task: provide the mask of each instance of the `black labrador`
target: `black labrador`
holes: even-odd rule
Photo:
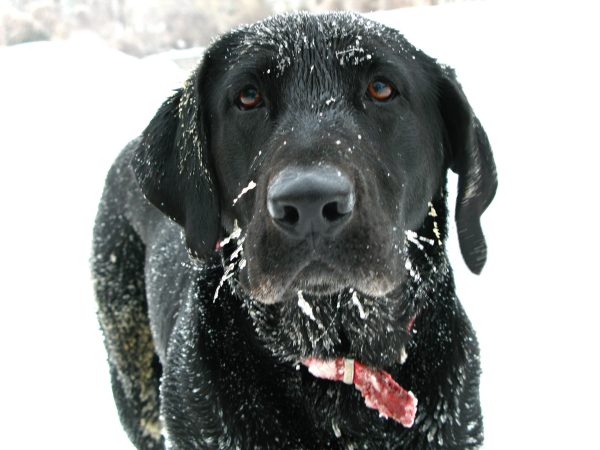
[[[486,261],[486,246],[479,219],[497,191],[496,171],[488,140],[452,71],[416,49],[396,31],[352,13],[318,15],[296,14],[279,16],[227,33],[213,43],[183,88],[167,99],[140,137],[126,147],[110,171],[95,225],[93,267],[100,323],[105,336],[114,395],[124,429],[139,449],[360,449],[472,449],[482,445],[483,432],[478,390],[480,368],[476,336],[457,298],[444,243],[447,236],[446,172],[451,169],[460,175],[455,220],[464,261],[477,274]]]

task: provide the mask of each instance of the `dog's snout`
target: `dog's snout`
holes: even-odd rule
[[[302,239],[310,235],[334,236],[348,223],[355,205],[355,197],[353,185],[349,177],[336,168],[329,166],[320,166],[309,168],[287,168],[280,172],[273,180],[268,188],[267,199],[267,207],[271,218],[277,227],[290,237]]]

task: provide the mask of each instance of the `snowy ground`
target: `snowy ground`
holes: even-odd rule
[[[460,295],[480,337],[483,361],[482,397],[486,422],[486,450],[523,449],[599,449],[596,433],[599,403],[598,318],[600,297],[596,275],[599,266],[597,165],[600,89],[598,85],[600,44],[599,9],[591,2],[571,2],[567,8],[544,3],[504,1],[415,9],[377,15],[382,21],[400,28],[413,43],[457,69],[460,79],[493,144],[500,180],[499,194],[482,221],[489,245],[489,262],[480,278],[467,273],[454,240],[450,245]],[[141,130],[170,89],[180,84],[183,74],[167,60],[137,60],[107,49],[90,39],[67,43],[37,43],[0,50],[0,149],[3,166],[0,187],[4,220],[0,221],[0,255],[2,311],[0,317],[2,447],[13,449],[55,448],[66,449],[130,449],[112,402],[104,351],[96,323],[88,269],[91,228],[106,169],[121,147]]]

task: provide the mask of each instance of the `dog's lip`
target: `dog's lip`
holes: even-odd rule
[[[258,289],[253,290],[250,286],[251,297],[260,302],[271,304],[289,300],[296,301],[299,291],[315,300],[331,298],[332,296],[341,295],[347,293],[351,294],[355,293],[360,299],[384,299],[394,295],[397,290],[402,288],[402,283],[398,283],[384,290],[372,290],[373,284],[362,278],[352,278],[349,273],[343,271],[322,257],[316,257],[305,261],[297,266],[291,273],[287,275],[281,284],[273,286],[277,288],[269,291],[267,299],[262,297],[263,293]]]
[[[326,295],[330,295],[336,293],[341,293],[348,288],[338,285],[324,282],[314,281],[316,282],[302,280],[296,285],[294,285],[295,291],[300,290],[310,295],[319,296]]]
[[[346,284],[341,280],[341,275],[337,269],[331,265],[319,259],[313,259],[302,265],[295,273],[287,287],[288,291],[296,292],[300,290],[306,293],[317,296],[322,295],[326,295],[341,292],[346,288]]]

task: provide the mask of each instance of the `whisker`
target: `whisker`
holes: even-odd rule
[[[302,290],[298,290],[297,294],[298,300],[297,304],[303,313],[313,321],[316,322],[320,329],[324,326],[316,319],[313,312],[312,307],[306,300],[303,295]]]
[[[424,251],[424,246],[420,243],[418,238],[419,238],[418,234],[414,231],[410,230],[406,230],[405,233],[406,239],[410,242],[414,244],[419,250]]]
[[[232,261],[242,255],[243,251],[243,244],[245,240],[245,234],[244,236],[237,240],[238,246],[234,251],[230,257],[228,261]]]
[[[239,226],[236,219],[234,223],[233,231],[230,235],[221,241],[220,245],[221,249],[235,239],[237,246],[229,258],[230,264],[227,265],[213,296],[213,301],[216,301],[219,295],[220,291],[224,284],[236,274],[236,269],[241,270],[246,264],[246,260],[243,256],[243,244],[246,237],[245,233],[242,237],[242,230]]]
[[[238,196],[233,200],[233,206],[248,192],[253,189],[256,188],[257,185],[252,179],[245,188],[244,187]]]
[[[220,241],[220,247],[223,247],[233,240],[235,239],[237,241],[241,235],[242,231],[238,224],[237,220],[234,220],[233,230],[231,234],[227,237]]]
[[[341,307],[341,298],[342,294],[339,294],[337,299],[336,310],[329,324],[325,327],[323,332],[317,339],[313,341],[313,347],[315,347],[328,333],[336,319],[338,315],[339,311]]]
[[[428,215],[434,218],[433,225],[433,232],[436,237],[438,241],[438,245],[442,247],[443,244],[441,240],[441,235],[436,218],[438,217],[437,213],[431,201],[430,203],[429,201],[428,205],[430,209]]]
[[[226,281],[234,275],[234,271],[236,264],[236,262],[229,264],[225,270],[225,271],[219,282],[214,294],[213,301],[216,301],[219,295],[220,290]]]
[[[359,299],[357,293],[354,289],[351,289],[352,296],[351,298],[352,302],[357,308],[359,313],[359,317],[363,320],[367,318],[368,314],[365,311],[362,304]]]

